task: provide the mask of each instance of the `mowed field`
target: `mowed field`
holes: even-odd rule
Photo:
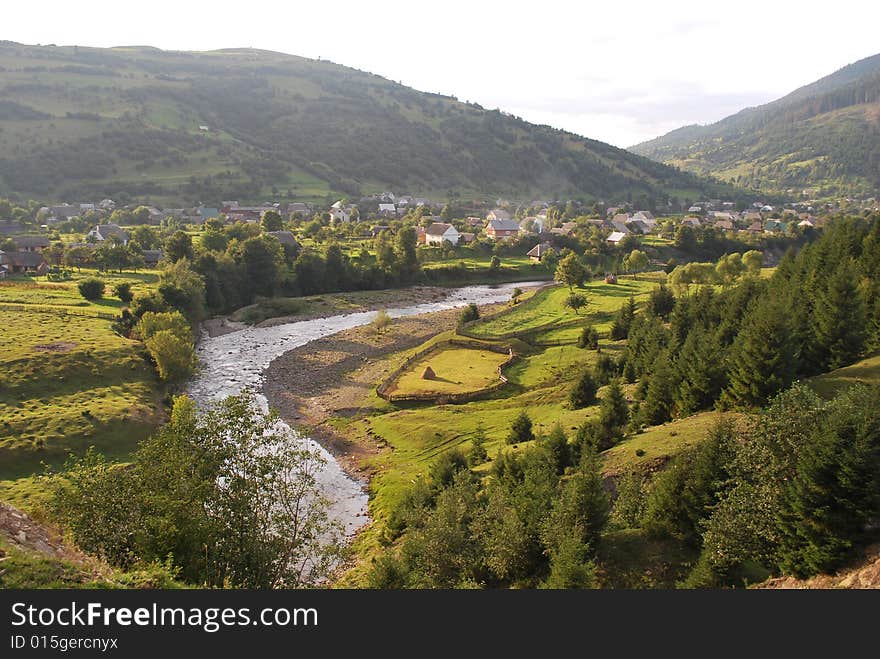
[[[88,303],[79,296],[74,281],[61,284],[26,280],[6,282],[0,287],[0,316],[4,320],[0,337],[0,499],[30,509],[38,506],[42,490],[32,476],[43,472],[44,466],[59,467],[71,452],[80,454],[92,445],[112,459],[126,460],[141,439],[146,438],[163,416],[156,374],[139,342],[116,335],[106,314],[116,315],[121,304],[115,297]],[[110,286],[115,279],[136,282],[135,288],[151,286],[156,274],[125,275],[102,276]]]
[[[416,394],[449,394],[473,392],[490,386],[499,382],[498,369],[509,357],[504,354],[490,351],[464,348],[441,348],[414,362],[396,381],[390,393],[403,395]],[[435,373],[431,379],[425,379],[423,375],[428,367]]]

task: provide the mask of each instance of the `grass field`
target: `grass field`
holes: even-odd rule
[[[821,397],[830,399],[843,390],[856,384],[880,385],[880,353],[845,367],[840,368],[829,373],[810,378],[807,382]]]
[[[498,368],[508,359],[507,355],[487,350],[480,350],[452,347],[439,349],[414,362],[398,379],[389,393],[401,395],[424,394],[443,394],[466,393],[481,390],[498,382]],[[427,366],[433,370],[435,377],[429,380],[421,378]]]
[[[656,281],[645,279],[637,280],[621,278],[617,284],[607,284],[603,281],[592,281],[575,291],[586,295],[588,302],[587,308],[576,315],[570,308],[564,307],[564,302],[571,293],[566,286],[554,286],[537,293],[531,300],[522,303],[512,311],[485,320],[470,328],[470,333],[483,338],[492,338],[499,337],[515,332],[520,332],[544,328],[581,319],[604,323],[610,322],[612,314],[618,310],[632,294],[637,300],[651,292],[657,285]]]
[[[0,309],[4,322],[0,340],[0,365],[3,375],[0,379],[0,498],[32,510],[44,494],[33,476],[43,471],[45,465],[60,467],[70,451],[80,453],[93,445],[115,460],[126,460],[139,441],[147,436],[162,418],[159,382],[139,342],[123,338],[112,331],[110,321],[96,314],[117,314],[122,303],[114,297],[88,303],[75,288],[78,280],[97,273],[85,270],[66,283],[49,283],[43,278],[14,279],[0,284]],[[109,288],[116,281],[132,281],[134,290],[147,290],[159,280],[155,272],[101,274]]]

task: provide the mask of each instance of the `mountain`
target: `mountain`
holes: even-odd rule
[[[332,193],[351,195],[387,189],[442,196],[471,195],[632,200],[727,192],[731,190],[612,146],[441,95],[420,92],[376,75],[323,61],[252,49],[187,52],[162,51],[151,47],[90,48],[23,45],[0,41],[0,193],[56,200],[140,195],[171,200],[259,199],[270,194],[322,200]]]
[[[690,125],[630,148],[633,152],[702,175],[711,175],[733,183],[773,193],[811,188],[814,196],[837,195],[867,196],[880,194],[880,55],[876,55],[847,66],[778,100],[758,107],[746,109],[711,125]]]

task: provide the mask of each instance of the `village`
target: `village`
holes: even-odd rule
[[[196,235],[210,223],[228,226],[239,223],[265,229],[265,233],[295,252],[311,243],[334,241],[361,246],[372,243],[382,231],[393,234],[403,226],[414,226],[423,260],[443,259],[504,244],[509,250],[522,247],[521,255],[539,263],[547,253],[569,246],[564,239],[574,236],[600,238],[610,247],[634,248],[643,240],[673,241],[681,227],[712,232],[753,242],[763,236],[792,236],[820,227],[839,208],[835,203],[799,202],[774,205],[758,201],[738,210],[733,202],[716,199],[692,203],[685,212],[656,213],[622,204],[604,207],[599,202],[589,207],[574,201],[554,202],[535,200],[518,204],[499,198],[491,209],[476,215],[482,203],[442,204],[423,198],[385,192],[351,202],[341,199],[327,206],[305,202],[242,204],[232,199],[215,206],[167,208],[131,204],[119,207],[112,199],[31,207],[30,215],[21,208],[0,218],[0,277],[29,273],[44,275],[61,266],[102,265],[98,255],[100,246],[130,246],[127,266],[156,268],[164,256],[162,240],[181,228]],[[145,233],[132,237],[139,226],[154,228],[153,237],[144,241]],[[872,206],[873,198],[861,203],[847,200],[841,203]],[[264,219],[268,213],[274,220],[267,225]]]

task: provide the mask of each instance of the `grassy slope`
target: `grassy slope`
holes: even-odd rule
[[[255,200],[277,192],[315,201],[358,187],[367,193],[390,187],[444,198],[453,189],[465,194],[518,193],[522,196],[550,197],[575,192],[604,196],[630,192],[648,193],[718,189],[714,185],[602,143],[525,122],[514,117],[438,95],[418,92],[383,78],[327,62],[250,49],[189,53],[135,47],[106,49],[26,46],[5,42],[0,45],[0,100],[14,101],[25,114],[0,113],[0,153],[16,153],[16,161],[0,162],[6,189],[43,198],[60,198],[87,194],[100,197],[126,191],[160,201],[200,194],[187,187],[191,177],[212,179],[199,189],[224,198],[223,191],[244,191]]]
[[[86,304],[74,294],[76,284],[51,285],[50,289],[39,288],[46,283],[15,282],[0,288],[0,304],[13,300],[26,310],[3,309],[4,330],[0,337],[0,362],[4,376],[0,382],[0,498],[30,509],[38,507],[43,491],[31,476],[43,471],[43,465],[60,466],[70,451],[82,452],[92,444],[113,459],[125,460],[138,442],[149,434],[161,418],[161,405],[157,399],[159,387],[154,371],[137,342],[122,338],[112,331],[108,320],[86,315],[69,315],[60,312],[66,308],[85,314],[117,310],[118,301],[109,300]],[[120,277],[128,281],[140,280],[139,286],[149,286],[155,275],[125,275]]]

